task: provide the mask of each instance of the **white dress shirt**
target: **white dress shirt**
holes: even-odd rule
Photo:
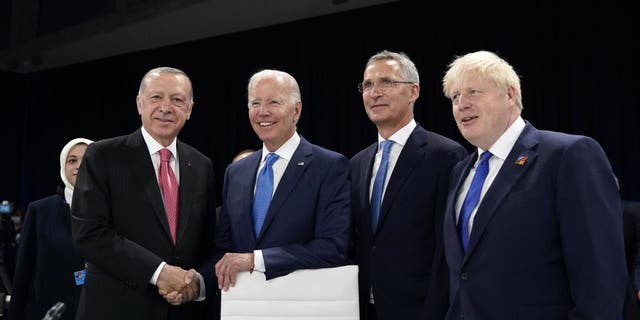
[[[470,235],[477,210],[480,205],[485,194],[492,184],[499,171],[525,126],[524,120],[519,116],[512,124],[488,150],[494,155],[489,159],[489,171],[483,185],[477,205],[470,214],[468,230]],[[480,156],[478,156],[474,165],[461,187],[457,199],[455,207],[456,219],[457,221],[459,218],[461,208],[480,160]],[[478,155],[481,155],[485,150],[478,148]]]
[[[386,192],[386,188],[401,152],[409,137],[417,125],[413,118],[409,123],[397,131],[388,139],[394,142],[391,146],[389,153],[389,160],[387,168],[387,173],[384,181],[382,197],[383,200]],[[374,182],[382,157],[382,152],[381,143],[386,140],[378,133],[378,150],[376,154],[372,170],[369,193],[369,200],[371,198]]]
[[[148,133],[143,126],[141,130],[142,135],[149,152],[153,165],[156,179],[159,179],[158,174],[160,163],[160,156],[159,151],[165,147],[160,144]],[[170,165],[174,173],[179,186],[180,185],[179,164],[176,139],[174,139],[170,145],[166,147],[171,151],[172,156],[170,160]],[[204,300],[206,293],[205,283],[203,277],[197,272],[200,284],[200,294],[196,301]],[[162,261],[150,279],[150,284],[156,285],[161,271],[166,262]],[[158,181],[158,188],[159,186],[159,180]]]
[[[279,148],[273,152],[279,156],[277,160],[272,164],[274,183],[272,193],[272,197],[275,192],[289,162],[300,143],[301,139],[297,132],[296,132]],[[266,270],[262,250],[254,250],[254,271],[265,272]],[[262,151],[262,156],[259,167],[256,173],[256,183],[257,181],[257,176],[266,163],[265,161],[267,154],[271,152],[263,144]],[[255,186],[254,184],[254,194],[255,192]]]

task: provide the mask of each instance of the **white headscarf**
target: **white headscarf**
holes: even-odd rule
[[[70,182],[66,176],[65,167],[66,162],[68,154],[73,147],[78,144],[84,144],[89,145],[94,141],[84,138],[75,138],[67,143],[63,148],[60,154],[60,175],[62,180],[65,185],[64,195],[65,199],[69,206],[71,206],[71,204],[74,187]]]

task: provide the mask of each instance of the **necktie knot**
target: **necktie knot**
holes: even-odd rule
[[[389,154],[391,146],[392,146],[393,142],[392,140],[386,140],[382,142],[381,143],[381,144],[383,155],[385,154]]]
[[[492,156],[492,154],[490,151],[486,151],[481,154],[481,157],[480,162],[478,166],[478,167],[482,166],[487,165],[489,160]]]
[[[161,163],[162,162],[169,162],[172,154],[170,150],[166,148],[164,148],[159,150]]]
[[[266,161],[265,166],[267,166],[272,167],[272,166],[279,157],[276,153],[268,153],[266,157]]]

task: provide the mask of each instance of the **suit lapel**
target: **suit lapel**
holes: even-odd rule
[[[195,179],[196,179],[194,171],[192,167],[192,154],[186,150],[183,143],[178,140],[177,143],[177,150],[179,162],[180,173],[179,192],[178,228],[177,232],[176,241],[178,244],[185,231],[190,216],[192,212],[191,208],[192,200],[195,188]]]
[[[260,239],[268,228],[270,224],[273,220],[279,208],[283,204],[290,193],[300,179],[306,169],[310,166],[313,159],[312,155],[311,146],[302,136],[300,143],[289,162],[279,183],[271,201],[264,223],[259,235],[258,239]]]
[[[537,157],[537,153],[532,150],[538,143],[538,130],[528,123],[519,137],[490,187],[487,191],[480,204],[476,213],[470,238],[467,257],[477,245],[489,222],[505,197],[533,164]],[[522,164],[517,164],[516,161],[520,156],[526,157],[526,161]]]
[[[455,261],[462,261],[464,254],[460,237],[459,227],[457,227],[456,216],[456,202],[461,188],[464,182],[477,158],[477,152],[475,152],[468,157],[460,164],[463,168],[458,176],[453,178],[451,182],[454,187],[449,190],[447,201],[447,211],[445,212],[444,225],[445,230],[449,230],[444,235],[454,235],[452,241],[458,245],[450,246],[447,248],[453,257]]]
[[[162,226],[168,239],[171,239],[171,236],[167,220],[163,202],[156,175],[149,153],[148,148],[145,143],[140,129],[128,136],[127,146],[131,148],[131,159],[129,163],[131,174],[135,177],[134,181],[139,184],[140,189],[143,191],[151,206],[155,214]]]
[[[371,180],[373,167],[378,146],[377,142],[367,148],[363,157],[364,160],[369,159],[365,166],[364,163],[360,168],[360,172],[356,173],[361,177],[365,177],[361,181],[360,196],[359,194],[360,203],[360,207],[363,208],[363,214],[366,216],[361,220],[365,221],[364,230],[368,230],[373,238],[373,231],[371,223],[371,216],[370,195],[369,193],[371,185]]]
[[[378,229],[381,229],[387,215],[388,215],[390,207],[402,186],[416,166],[425,155],[424,149],[428,143],[425,135],[420,126],[416,126],[403,147],[389,179],[382,202],[378,227]]]
[[[243,191],[244,193],[238,196],[241,198],[241,202],[243,206],[240,210],[240,215],[237,221],[233,223],[234,226],[240,228],[239,234],[243,234],[250,239],[251,245],[247,247],[256,248],[257,240],[254,231],[254,221],[252,215],[253,200],[257,174],[262,157],[262,151],[259,151],[250,156],[246,161],[247,165],[244,169],[240,169],[241,174],[245,174],[247,176],[241,179],[237,179],[237,181],[240,185],[238,189]]]

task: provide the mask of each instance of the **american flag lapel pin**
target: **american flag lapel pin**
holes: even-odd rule
[[[301,161],[296,164],[299,166],[304,166],[304,161]]]
[[[516,159],[515,164],[522,166],[525,164],[528,158],[528,157],[523,155],[519,155],[517,158],[517,161]]]

